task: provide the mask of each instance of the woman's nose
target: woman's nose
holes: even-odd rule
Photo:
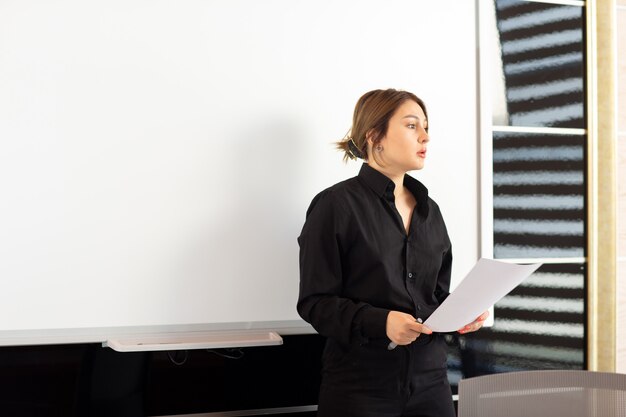
[[[428,133],[425,129],[421,129],[421,131],[419,135],[418,136],[418,142],[421,143],[425,143],[429,142],[430,139]]]

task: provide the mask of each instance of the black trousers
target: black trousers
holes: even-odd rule
[[[367,344],[343,348],[331,339],[328,340],[324,351],[322,376],[317,417],[455,417],[455,413],[449,384],[447,378],[447,347],[442,335],[421,335],[415,342],[407,346],[399,346],[390,352],[387,348],[388,339],[374,340]]]

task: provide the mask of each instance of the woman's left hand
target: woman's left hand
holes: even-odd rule
[[[489,311],[486,311],[482,314],[471,323],[458,330],[459,334],[466,334],[464,333],[474,332],[478,330],[483,326],[484,322],[488,317],[489,315]]]

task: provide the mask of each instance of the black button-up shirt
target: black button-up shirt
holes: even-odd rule
[[[313,200],[306,214],[306,220],[298,240],[300,247],[300,292],[297,306],[299,314],[322,335],[333,339],[345,346],[354,341],[365,343],[370,338],[385,338],[387,314],[391,310],[401,311],[426,320],[448,295],[452,262],[451,245],[439,207],[428,195],[428,189],[411,176],[405,175],[404,184],[417,200],[407,235],[400,215],[395,206],[394,190],[395,184],[386,176],[364,163],[358,176],[339,183],[319,193]]]

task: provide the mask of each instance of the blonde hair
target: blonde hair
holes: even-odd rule
[[[428,118],[426,106],[422,100],[412,93],[405,91],[393,89],[379,90],[371,90],[360,97],[355,107],[353,117],[352,126],[344,138],[336,143],[337,149],[344,152],[344,161],[360,158],[366,160],[368,159],[368,138],[372,140],[373,148],[386,136],[389,121],[397,109],[408,100],[414,101],[422,108],[424,115]]]

